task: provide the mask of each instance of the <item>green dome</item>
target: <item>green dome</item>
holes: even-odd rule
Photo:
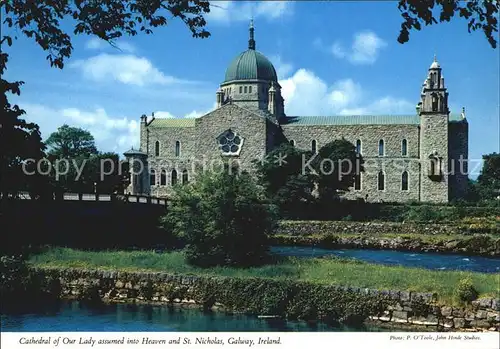
[[[236,57],[231,63],[226,71],[224,83],[235,80],[264,80],[277,82],[277,76],[275,68],[272,64],[264,55],[257,51],[251,48]]]

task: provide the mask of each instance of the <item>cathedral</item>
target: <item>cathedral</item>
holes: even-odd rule
[[[364,171],[356,177],[354,185],[344,196],[349,199],[361,198],[369,202],[405,202],[414,201],[444,203],[463,197],[467,189],[468,125],[464,110],[459,114],[452,114],[448,107],[448,94],[441,67],[435,58],[428,70],[414,115],[370,115],[306,116],[286,115],[280,86],[274,66],[263,54],[256,50],[253,23],[249,30],[248,49],[234,58],[226,70],[224,79],[216,93],[216,109],[198,118],[148,118],[143,114],[140,124],[140,149],[127,151],[125,155],[131,163],[131,181],[127,191],[132,194],[167,197],[173,185],[185,183],[193,178],[196,165],[206,166],[225,158],[235,159],[241,168],[251,171],[255,168],[254,160],[260,159],[284,141],[296,147],[316,152],[324,145],[334,140],[343,138],[352,143],[365,160]]]

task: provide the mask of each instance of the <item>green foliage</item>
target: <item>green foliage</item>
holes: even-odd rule
[[[206,23],[203,16],[210,11],[209,2],[204,0],[174,1],[170,0],[144,1],[139,0],[102,2],[103,1],[82,1],[56,0],[48,3],[43,1],[28,2],[15,0],[0,2],[0,9],[3,15],[2,20],[7,27],[13,28],[13,32],[20,33],[29,38],[33,38],[42,49],[49,52],[47,58],[52,66],[63,68],[65,59],[70,57],[73,48],[70,34],[66,33],[67,26],[62,26],[61,22],[72,19],[75,26],[69,30],[71,34],[77,34],[94,35],[114,45],[114,40],[125,35],[134,36],[140,33],[151,34],[153,28],[160,27],[167,25],[167,15],[182,20],[192,32],[193,37],[206,38],[211,34],[204,29]],[[12,45],[12,37],[3,35],[2,42],[6,41],[8,45]]]
[[[53,189],[61,191],[83,193],[96,192],[102,194],[122,193],[126,185],[126,176],[128,169],[128,163],[120,161],[118,154],[114,153],[99,153],[95,145],[94,138],[91,133],[80,128],[63,125],[50,135],[46,142],[49,148],[48,155],[52,165],[50,173],[50,178]]]
[[[97,151],[94,138],[90,132],[76,127],[71,127],[66,124],[64,124],[51,134],[45,142],[49,149],[48,151],[48,155],[58,158],[70,159],[83,158],[87,158],[98,153]]]
[[[263,161],[255,162],[259,182],[265,189],[272,202],[279,206],[282,212],[287,214],[299,211],[314,200],[312,193],[314,186],[315,176],[309,171],[303,171],[302,164],[304,159],[310,159],[313,153],[297,149],[287,142],[282,144],[266,155]],[[280,163],[279,159],[283,159]]]
[[[175,274],[185,274],[203,276],[210,280],[220,276],[244,279],[261,279],[279,281],[287,281],[308,282],[320,285],[343,285],[364,288],[438,293],[439,301],[449,301],[455,298],[454,293],[460,280],[464,278],[470,278],[481,296],[492,296],[497,294],[498,288],[498,276],[494,274],[477,273],[456,271],[435,271],[423,269],[394,266],[387,266],[334,259],[315,259],[285,258],[277,263],[256,267],[246,268],[224,267],[200,268],[187,263],[184,254],[180,252],[158,253],[151,251],[135,251],[129,252],[119,251],[96,252],[57,248],[48,250],[40,254],[34,255],[29,259],[32,266],[44,268],[46,270],[76,268],[71,270],[85,270],[94,269],[117,271],[157,271]],[[209,291],[212,286],[206,286]],[[207,295],[206,300],[210,300]]]
[[[18,256],[10,256],[2,255],[0,258],[0,297],[2,300],[9,299],[17,295],[23,294],[28,291],[30,283],[29,270],[23,258]]]
[[[417,30],[421,30],[422,26],[436,24],[439,22],[449,22],[453,17],[457,16],[465,18],[468,22],[468,29],[469,33],[477,30],[482,30],[486,37],[492,48],[496,48],[497,44],[495,32],[498,32],[498,14],[500,7],[499,1],[470,0],[465,2],[458,1],[438,0],[428,1],[414,0],[400,0],[398,6],[405,21],[401,24],[401,30],[397,42],[404,43],[409,40],[409,31],[413,29]]]
[[[17,105],[11,105],[8,100],[8,94],[20,95],[20,88],[23,82],[9,82],[4,79],[8,55],[2,51],[0,54],[0,115],[1,113],[0,128],[0,195],[4,198],[17,195],[19,191],[24,190],[34,191],[39,193],[44,184],[43,177],[36,175],[26,176],[24,172],[32,172],[36,167],[36,162],[43,157],[43,153],[45,146],[42,142],[39,128],[37,124],[27,122],[20,117],[26,113]],[[26,164],[25,163],[28,159],[33,159]]]
[[[483,155],[483,159],[484,163],[480,174],[477,180],[477,189],[479,196],[482,200],[490,200],[495,199],[500,196],[500,154],[494,153],[490,153],[492,154]]]
[[[275,208],[266,201],[263,191],[254,182],[248,173],[235,173],[235,169],[227,167],[221,173],[206,172],[196,176],[196,181],[176,188],[167,215],[163,220],[167,229],[186,243],[186,255],[189,262],[195,265],[206,267],[218,265],[248,266],[261,263],[267,254],[268,246],[268,235],[273,229],[275,222]]]
[[[465,279],[461,279],[459,283],[455,292],[456,297],[459,301],[468,303],[478,298],[479,293],[475,287],[473,281],[469,278],[463,278]]]
[[[318,175],[318,191],[322,200],[330,201],[349,190],[354,184],[355,176],[363,170],[363,159],[356,151],[355,146],[351,143],[344,139],[336,140],[326,144],[319,150],[318,155],[314,160],[314,168]]]
[[[70,34],[94,35],[115,47],[115,40],[125,35],[134,36],[140,33],[151,34],[153,28],[167,25],[167,16],[179,19],[188,27],[194,37],[205,38],[211,34],[205,30],[206,21],[203,16],[210,11],[209,1],[202,0],[174,1],[170,0],[148,1],[137,0],[123,1],[71,1],[67,0],[43,1],[0,1],[1,24],[8,28],[1,33],[17,33],[14,37],[7,35],[0,36],[0,44],[10,46],[21,35],[33,39],[44,51],[48,51],[47,59],[51,66],[63,69],[65,59],[70,58],[73,48]],[[27,190],[35,197],[45,197],[52,194],[52,189],[47,177],[37,174],[27,176],[25,172],[33,172],[36,165],[32,162],[27,164],[26,171],[23,171],[23,164],[28,159],[32,159],[36,162],[44,156],[45,146],[42,142],[38,124],[27,122],[19,117],[26,113],[16,105],[12,105],[8,102],[7,93],[19,95],[22,81],[10,82],[3,79],[9,55],[3,49],[0,56],[0,107],[2,117],[0,131],[0,193],[3,198],[17,195],[20,190]],[[74,27],[67,32],[68,27],[61,24],[69,21],[74,23]],[[74,157],[73,155],[64,153],[62,156]]]

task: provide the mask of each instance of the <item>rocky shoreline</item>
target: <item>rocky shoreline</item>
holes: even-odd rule
[[[350,222],[287,222],[280,225],[272,239],[272,243],[276,245],[315,246],[327,248],[378,249],[386,249],[402,251],[423,252],[432,252],[471,255],[476,255],[494,257],[500,256],[500,235],[496,236],[488,234],[456,234],[450,226],[438,225],[425,225],[398,223],[372,223]]]

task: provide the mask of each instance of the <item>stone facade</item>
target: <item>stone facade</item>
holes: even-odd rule
[[[306,117],[288,116],[284,114],[284,102],[274,68],[264,55],[256,51],[252,26],[249,49],[238,56],[229,66],[225,79],[216,93],[216,110],[196,119],[156,119],[148,120],[146,116],[141,116],[141,150],[148,155],[149,167],[155,175],[144,173],[144,184],[152,180],[150,194],[157,196],[168,196],[173,184],[184,182],[195,176],[196,167],[202,164],[208,166],[230,156],[241,168],[250,171],[254,169],[253,161],[260,159],[282,142],[289,142],[300,148],[318,150],[327,143],[343,138],[358,146],[365,162],[360,182],[360,187],[352,188],[345,196],[350,199],[363,199],[370,202],[407,202],[412,201],[445,202],[465,196],[467,187],[467,166],[457,166],[459,159],[468,160],[468,126],[464,111],[460,116],[450,114],[448,107],[448,95],[439,64],[435,60],[428,71],[415,115]],[[225,132],[237,136],[238,145],[231,143],[224,148],[219,137]],[[229,147],[234,147],[234,153]]]

